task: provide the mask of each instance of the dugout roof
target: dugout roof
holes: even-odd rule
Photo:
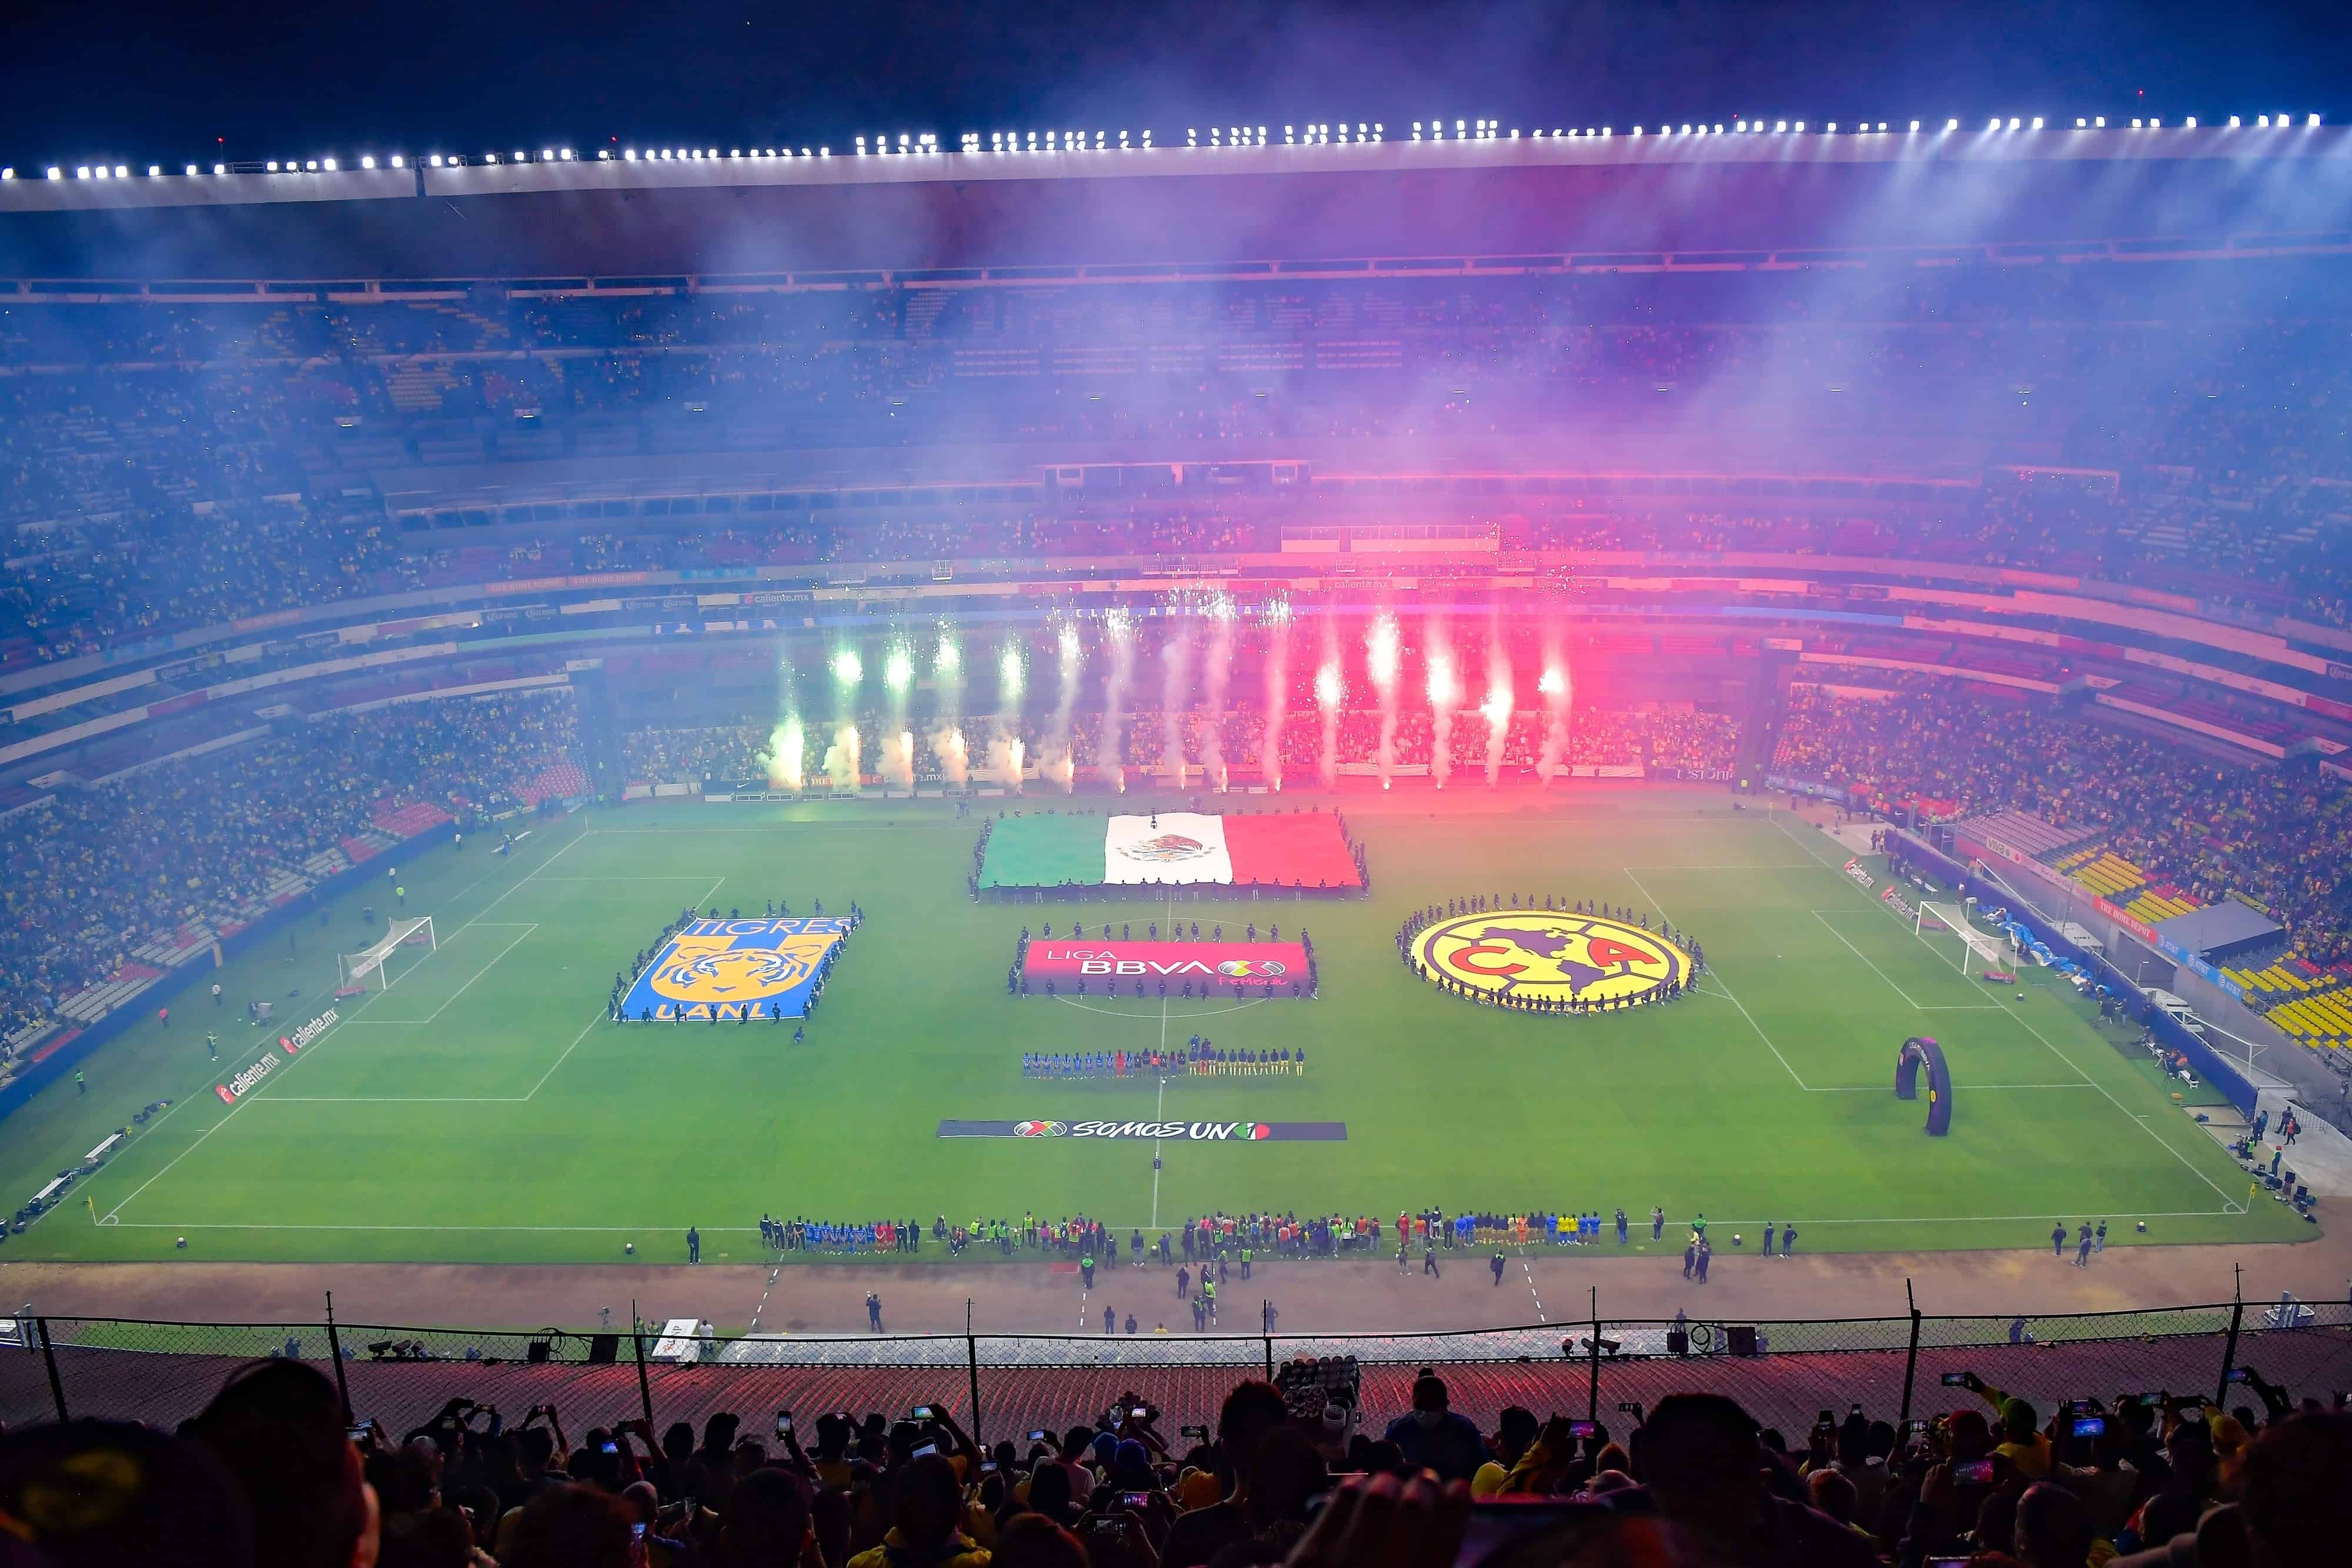
[[[2158,923],[2154,928],[2162,936],[2212,963],[2225,962],[2283,939],[2285,928],[2267,916],[2233,898],[2224,898],[2214,904]]]

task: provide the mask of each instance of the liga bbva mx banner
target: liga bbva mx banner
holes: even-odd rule
[[[1305,946],[1297,943],[1189,942],[1041,939],[1030,942],[1022,964],[1024,977],[1040,983],[1049,979],[1063,983],[1095,978],[1186,981],[1214,986],[1304,983],[1308,971]]]

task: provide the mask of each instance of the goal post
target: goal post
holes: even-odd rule
[[[386,988],[404,971],[424,956],[438,949],[433,917],[425,916],[413,919],[388,921],[386,936],[358,953],[338,955],[338,995]],[[415,950],[405,962],[394,963],[404,948]]]
[[[2001,940],[1983,931],[1958,904],[1926,900],[1921,906],[1921,936],[1940,949],[1949,948],[1958,969],[1967,970],[1972,957],[1990,968],[2010,967]]]

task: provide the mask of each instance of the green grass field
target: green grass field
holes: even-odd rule
[[[2108,1219],[2112,1239],[2168,1242],[2305,1239],[2314,1232],[2273,1203],[2252,1206],[2233,1165],[2053,977],[2032,973],[2023,999],[1968,977],[1953,937],[1925,943],[1837,871],[1842,853],[1804,823],[1697,791],[1585,793],[1507,810],[1427,811],[1428,797],[1348,798],[1350,826],[1368,846],[1375,895],[1360,902],[973,905],[963,890],[978,826],[944,804],[637,807],[545,826],[510,860],[445,848],[402,867],[411,913],[434,915],[440,944],[231,1107],[212,1088],[267,1046],[238,1011],[185,995],[166,1033],[151,1020],[92,1058],[86,1098],[59,1084],[6,1123],[0,1179],[25,1195],[152,1099],[177,1103],[0,1258],[543,1261],[683,1260],[686,1226],[702,1228],[706,1260],[756,1258],[761,1211],[831,1218],[1092,1213],[1123,1230],[1216,1207],[1392,1213],[1403,1206],[1649,1209],[1744,1229],[1794,1218],[1807,1250],[2042,1246],[2053,1218]],[[1712,973],[1678,1004],[1570,1021],[1507,1013],[1444,998],[1396,964],[1391,935],[1410,906],[1513,887],[1662,912],[1705,945]],[[868,912],[799,1048],[789,1025],[614,1026],[602,1013],[609,980],[684,903],[757,908],[774,895]],[[1008,999],[1003,976],[1024,922],[1146,918],[1307,923],[1321,963],[1322,1000]],[[1150,1046],[1200,1030],[1227,1047],[1305,1046],[1307,1077],[1055,1085],[1023,1082],[1019,1052]],[[940,1119],[1342,1120],[1345,1143],[1167,1145],[1156,1175],[1150,1144],[1057,1139],[940,1140]],[[334,981],[333,952],[364,945],[355,894],[316,925],[240,956],[223,979],[231,998],[302,988],[280,1020],[308,1019]],[[1923,1106],[1891,1095],[1895,1050],[1915,1032],[1945,1041],[1957,1080],[1953,1136],[1926,1138]],[[205,1060],[207,1024],[225,1040],[218,1068]]]

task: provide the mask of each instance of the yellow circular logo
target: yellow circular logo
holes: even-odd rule
[[[1436,923],[1415,936],[1413,950],[1417,964],[1433,978],[1442,977],[1469,989],[1519,1000],[1624,1003],[1652,998],[1677,981],[1687,982],[1693,968],[1688,953],[1659,934],[1614,918],[1562,913],[1514,911],[1454,917]]]

